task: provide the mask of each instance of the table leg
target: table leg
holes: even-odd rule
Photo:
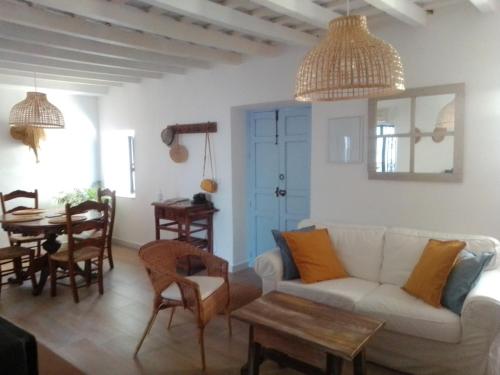
[[[190,239],[191,235],[190,231],[191,231],[190,223],[190,219],[188,218],[184,226],[185,226],[185,239],[187,243],[190,243]],[[187,259],[187,276],[192,275],[192,267],[191,256],[188,256]]]
[[[212,254],[213,254],[213,219],[212,215],[209,215],[207,219],[207,248],[209,253]]]
[[[159,216],[155,214],[155,236],[156,240],[159,240],[160,238],[160,220]]]
[[[45,254],[42,256],[34,259],[32,265],[32,272],[36,272],[40,271],[40,278],[36,286],[33,291],[33,295],[36,296],[40,295],[47,281],[49,274],[49,265],[48,254]]]
[[[248,368],[248,375],[257,375],[260,373],[259,369],[261,361],[261,345],[255,342],[250,345],[249,361]]]
[[[263,360],[262,355],[262,346],[258,343],[254,342],[253,337],[253,327],[250,325],[249,330],[248,359],[246,364],[242,367],[240,371],[241,375],[259,375],[259,367]]]
[[[61,244],[57,239],[57,234],[53,233],[51,233],[47,235],[47,239],[46,240],[42,245],[42,246],[48,253],[52,254],[56,252],[60,248]]]
[[[353,370],[354,368],[353,374],[356,375],[366,375],[367,371],[366,368],[365,353],[366,352],[362,351],[354,358],[353,363]]]
[[[327,363],[326,374],[329,375],[341,375],[342,371],[343,362],[342,358],[333,355],[329,353],[327,353]]]

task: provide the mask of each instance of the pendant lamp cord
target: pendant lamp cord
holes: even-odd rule
[[[347,16],[351,15],[350,14],[350,0],[347,0]]]
[[[36,77],[37,79],[36,74],[36,70],[34,73],[34,89],[36,93],[37,91],[37,84]]]

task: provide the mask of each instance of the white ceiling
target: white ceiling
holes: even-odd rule
[[[329,20],[347,14],[346,0],[77,0],[0,0],[0,82],[5,81],[12,86],[18,77],[21,86],[36,72],[41,84],[64,89],[65,85],[69,89],[97,95],[105,93],[108,87],[130,82],[139,82],[144,78],[160,78],[165,74],[184,74],[192,69],[208,69],[215,64],[240,64],[248,56],[273,56],[281,53],[284,45],[311,47],[325,33]],[[380,20],[406,23],[414,27],[425,27],[428,11],[469,1],[482,13],[495,10],[495,0],[350,0],[350,14],[367,15],[369,24]]]

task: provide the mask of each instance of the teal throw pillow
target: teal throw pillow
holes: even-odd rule
[[[299,272],[295,263],[292,256],[291,252],[285,239],[282,234],[279,230],[272,230],[272,233],[275,240],[276,244],[279,248],[283,263],[283,280],[291,280],[295,279],[300,278]],[[291,231],[289,232],[305,232],[315,230],[315,226],[310,226]]]
[[[461,315],[462,308],[466,298],[471,289],[475,286],[482,272],[494,256],[494,252],[485,252],[477,254],[464,250],[459,255],[457,261],[450,274],[444,289],[441,304],[445,307],[459,315]]]

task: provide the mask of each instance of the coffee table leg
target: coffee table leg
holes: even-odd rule
[[[366,375],[367,371],[366,370],[365,353],[366,352],[362,351],[354,358],[353,362],[353,366],[354,372],[353,370],[354,375]]]
[[[327,363],[326,374],[329,375],[341,375],[343,362],[342,358],[335,356],[331,354],[327,353]]]
[[[258,375],[259,373],[259,369],[261,361],[261,345],[255,342],[251,344],[250,349],[250,354],[248,371],[248,375]]]
[[[262,361],[262,346],[258,343],[254,342],[253,337],[253,328],[251,325],[249,328],[249,339],[248,356],[248,360],[246,364],[242,367],[240,371],[241,375],[259,375],[259,368]]]

